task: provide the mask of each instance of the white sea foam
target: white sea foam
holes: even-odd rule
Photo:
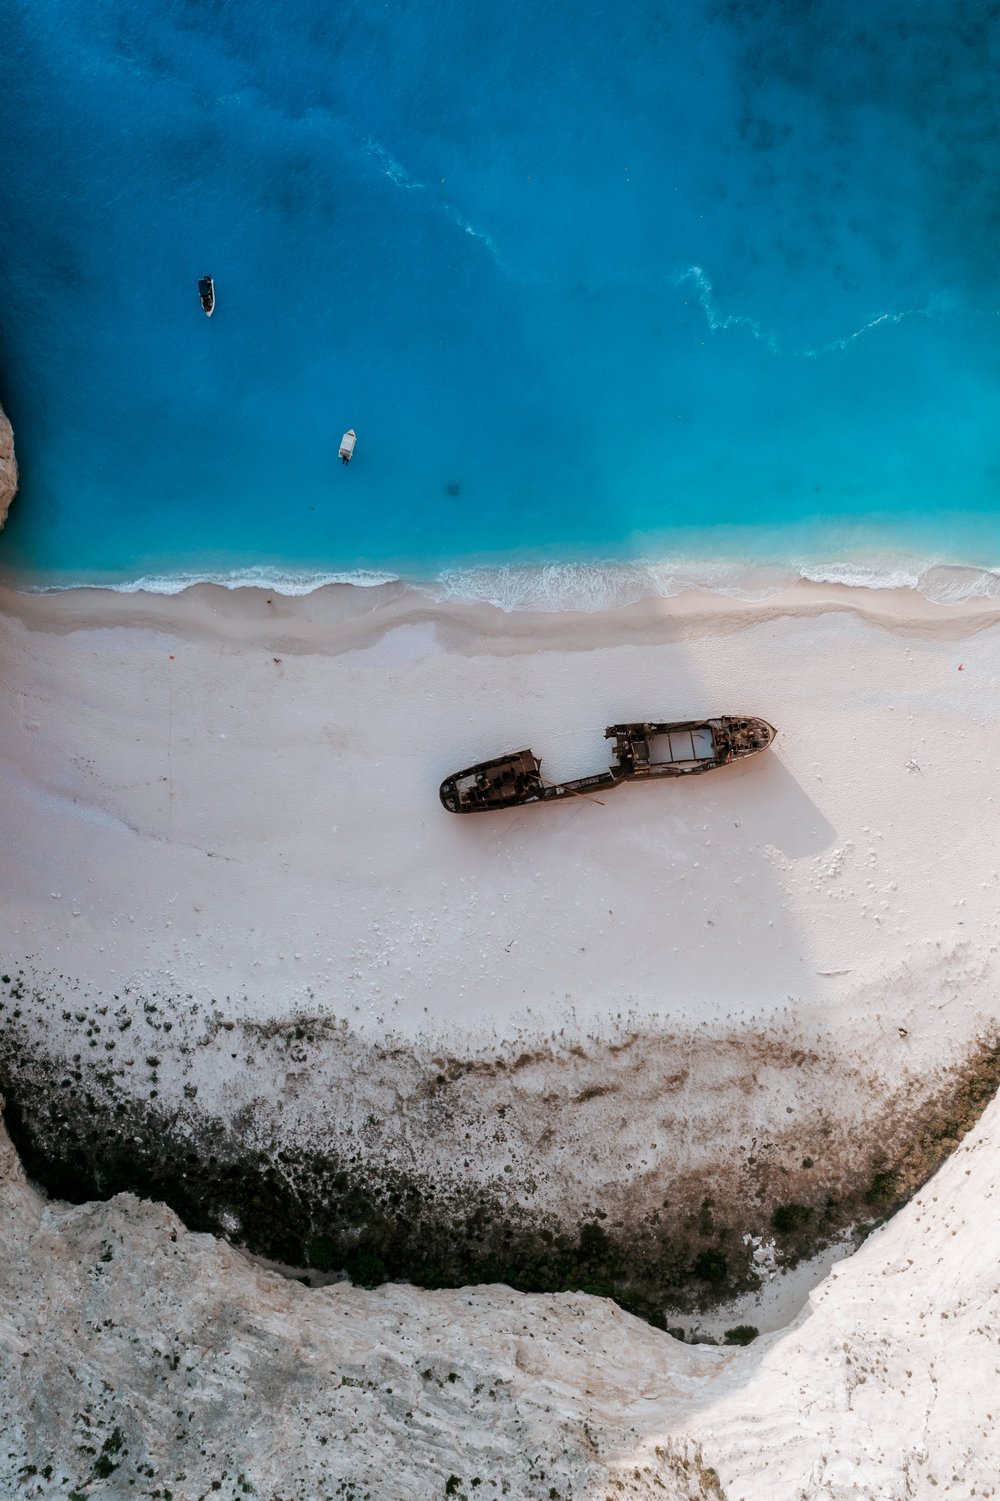
[[[696,289],[698,300],[710,329],[715,332],[738,328],[747,330],[755,341],[764,343],[774,354],[780,352],[775,336],[765,332],[757,321],[745,315],[737,314],[722,316],[717,309],[712,281],[702,267],[693,264],[675,278],[675,284],[680,287],[692,282]]]
[[[669,598],[694,589],[748,602],[764,601],[803,581],[877,590],[912,589],[934,603],[949,604],[976,598],[1000,599],[1000,569],[886,555],[877,559],[835,558],[779,563],[755,562],[737,558],[643,560],[533,565],[482,565],[445,569],[434,577],[375,570],[304,573],[258,567],[225,574],[207,572],[143,577],[119,582],[68,582],[27,585],[27,592],[50,593],[72,588],[106,588],[116,592],[173,595],[203,583],[231,589],[255,588],[286,596],[303,596],[332,584],[366,588],[403,584],[439,602],[487,603],[506,613],[523,611],[593,613],[626,606],[648,598]]]
[[[692,283],[709,328],[713,332],[742,329],[774,354],[803,359],[816,359],[828,354],[847,350],[852,344],[881,328],[893,327],[913,318],[932,318],[952,310],[949,299],[942,293],[924,307],[906,308],[900,311],[884,311],[847,334],[817,346],[783,346],[773,331],[765,330],[760,322],[744,314],[723,315],[718,308],[712,280],[701,266],[691,265],[674,279],[678,288]]]
[[[368,136],[365,140],[365,151],[378,162],[379,170],[397,186],[406,189],[425,189],[428,185],[412,177],[403,165],[394,158],[381,143]],[[504,269],[499,249],[491,235],[472,224],[454,204],[442,199],[438,201],[438,207],[454,225],[467,235],[481,242],[499,267]]]
[[[369,154],[375,158],[383,174],[397,186],[409,189],[421,189],[426,185],[412,178],[403,166],[377,141],[368,136],[365,141],[365,147]]]
[[[498,266],[503,269],[502,259],[496,243],[488,233],[475,227],[453,205],[447,204],[444,209],[453,223],[466,234],[483,243]]]
[[[858,561],[830,562],[803,564],[799,575],[808,581],[878,589],[913,589],[932,602],[944,604],[961,602],[974,598],[1000,598],[1000,569],[931,561],[919,563],[900,560],[895,568],[888,562],[880,568]]]
[[[434,589],[435,597],[472,602],[486,600],[505,611],[527,610],[592,612],[626,606],[645,598],[668,598],[693,589],[749,602],[770,598],[803,581],[877,590],[912,589],[934,603],[957,603],[974,598],[1000,598],[1000,569],[885,554],[869,560],[862,556],[771,562],[725,557],[519,567],[500,566],[449,570],[441,574]]]
[[[734,598],[757,600],[787,588],[797,576],[794,570],[721,561],[702,563],[678,560],[658,562],[636,560],[627,562],[587,563],[519,567],[506,565],[447,570],[440,575],[432,591],[438,599],[471,602],[485,600],[506,612],[525,610],[549,612],[574,611],[589,613],[626,606],[645,598],[666,598],[691,589],[706,589]]]
[[[305,596],[327,585],[342,584],[365,588],[400,582],[399,574],[365,569],[322,573],[288,572],[262,566],[227,573],[195,572],[170,575],[144,575],[132,580],[118,581],[86,581],[49,582],[21,587],[29,593],[52,593],[72,589],[105,589],[124,594],[143,593],[174,595],[194,586],[208,584],[228,589],[255,588],[286,596]]]

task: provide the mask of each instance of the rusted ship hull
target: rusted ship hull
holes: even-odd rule
[[[629,781],[645,781],[702,774],[763,751],[772,743],[777,732],[766,720],[745,716],[724,716],[700,721],[623,723],[607,727],[605,736],[614,740],[614,762],[605,772],[557,784],[546,783],[541,776],[541,762],[530,749],[499,756],[451,775],[441,784],[440,798],[447,811],[458,813],[486,812],[608,792]]]

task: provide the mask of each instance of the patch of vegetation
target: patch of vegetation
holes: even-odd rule
[[[753,1342],[759,1335],[759,1329],[754,1326],[743,1324],[729,1329],[724,1332],[724,1344],[735,1346],[746,1346]]]
[[[753,1172],[743,1202],[730,1202],[712,1182],[671,1184],[661,1206],[640,1221],[618,1222],[598,1203],[574,1226],[518,1208],[516,1192],[397,1169],[390,1161],[361,1149],[349,1131],[321,1152],[289,1144],[277,1134],[250,1149],[244,1122],[186,1114],[181,1130],[168,1110],[128,1095],[100,1060],[50,1060],[22,1025],[0,1032],[0,1090],[7,1098],[7,1124],[27,1172],[52,1195],[78,1202],[126,1191],[168,1203],[192,1229],[222,1234],[235,1216],[248,1249],[292,1267],[345,1272],[363,1287],[398,1278],[430,1289],[499,1281],[522,1291],[580,1291],[606,1297],[663,1329],[663,1307],[701,1311],[756,1284],[752,1252],[743,1237],[778,1235],[785,1263],[810,1254],[846,1226],[890,1215],[923,1182],[978,1117],[1000,1080],[1000,1042],[985,1044],[907,1122],[897,1119],[892,1138],[903,1146],[860,1151],[855,1168],[826,1169],[827,1150],[808,1177],[794,1182],[795,1201],[774,1205],[764,1160],[746,1159]],[[303,1039],[286,1026],[275,1046],[311,1044],[320,1024],[310,1020]],[[466,1065],[449,1059],[439,1077],[444,1090]],[[800,1142],[788,1150],[791,1167],[813,1165]],[[260,1031],[255,1045],[270,1045]]]
[[[600,1263],[606,1259],[610,1246],[609,1237],[601,1225],[594,1222],[588,1222],[580,1226],[578,1245],[579,1260],[584,1263]]]
[[[282,1264],[328,1272],[343,1270],[362,1287],[402,1278],[426,1289],[499,1282],[523,1291],[578,1291],[612,1299],[625,1309],[664,1329],[663,1306],[686,1297],[694,1275],[714,1295],[750,1287],[748,1257],[736,1265],[725,1252],[701,1245],[697,1226],[682,1240],[656,1222],[611,1231],[599,1222],[599,1209],[569,1234],[556,1221],[516,1215],[498,1192],[433,1183],[382,1164],[377,1171],[339,1153],[320,1154],[276,1141],[253,1153],[222,1123],[204,1118],[195,1134],[179,1135],[156,1107],[113,1094],[107,1085],[87,1091],[93,1107],[74,1106],[45,1084],[52,1072],[37,1062],[12,1080],[0,1063],[0,1084],[8,1098],[7,1123],[28,1172],[54,1196],[79,1201],[125,1190],[169,1204],[192,1230],[221,1234],[232,1215],[239,1219],[243,1244]]]
[[[345,1259],[344,1266],[353,1284],[372,1289],[387,1281],[385,1264],[380,1256],[369,1245],[361,1244],[349,1253]]]
[[[692,1272],[695,1277],[703,1281],[716,1284],[724,1282],[729,1274],[729,1265],[727,1256],[722,1252],[716,1249],[708,1249],[698,1254],[692,1265]]]
[[[806,1226],[812,1218],[813,1212],[810,1207],[796,1203],[778,1205],[772,1213],[771,1220],[772,1227],[778,1234],[785,1235],[792,1234]]]
[[[873,1206],[883,1206],[891,1203],[897,1195],[899,1190],[899,1179],[897,1174],[893,1172],[878,1172],[874,1176],[870,1185],[864,1196],[864,1203]]]
[[[325,1273],[330,1272],[336,1263],[336,1247],[332,1239],[324,1234],[310,1238],[305,1245],[305,1255],[307,1265]]]

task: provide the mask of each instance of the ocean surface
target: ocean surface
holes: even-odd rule
[[[668,592],[680,581],[784,577],[787,571],[888,582],[940,577],[948,589],[996,588],[1000,546],[1000,12],[993,0],[631,0],[388,0],[7,0],[0,63],[4,229],[0,266],[0,397],[14,424],[23,485],[0,545],[0,573],[24,584],[104,583],[172,588],[187,578],[268,579],[296,589],[330,577],[435,579],[444,592],[605,602],[610,571]],[[216,279],[217,313],[203,317],[195,283],[206,272]],[[345,428],[358,431],[357,457],[344,469],[336,453]]]

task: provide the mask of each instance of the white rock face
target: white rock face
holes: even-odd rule
[[[905,1501],[996,1495],[995,1420],[1000,1402],[1000,1289],[996,1151],[1000,1105],[994,1100],[977,1128],[916,1199],[827,1279],[796,1326],[743,1350],[683,1346],[600,1300],[581,1295],[525,1296],[499,1286],[433,1293],[397,1285],[370,1292],[342,1285],[312,1291],[250,1264],[230,1246],[186,1231],[173,1213],[130,1196],[76,1207],[46,1202],[27,1184],[5,1135],[0,1141],[0,1495],[165,1498],[356,1498],[511,1497],[515,1501],[603,1501],[607,1496],[744,1501]]]
[[[434,1293],[397,1285],[370,1292],[344,1284],[313,1291],[249,1264],[238,1252],[208,1236],[190,1234],[168,1209],[127,1196],[78,1207],[44,1203],[27,1184],[4,1136],[0,1217],[0,1409],[4,1414],[0,1495],[125,1496],[309,1498],[540,1497],[711,1497],[720,1493],[692,1444],[670,1442],[667,1429],[724,1356],[684,1347],[604,1302],[581,1295],[531,1298],[500,1287]]]
[[[4,412],[0,408],[0,528],[2,528],[11,502],[16,491],[18,478],[11,425]]]
[[[702,1440],[707,1461],[718,1468],[728,1501],[837,1501],[988,1497],[1000,1493],[996,1432],[1000,1411],[1000,1201],[997,1190],[997,1142],[1000,1135],[1000,1101],[994,1099],[974,1132],[902,1212],[832,1273],[811,1298],[808,1313],[786,1334],[774,1337],[744,1386],[732,1389],[685,1426]]]

